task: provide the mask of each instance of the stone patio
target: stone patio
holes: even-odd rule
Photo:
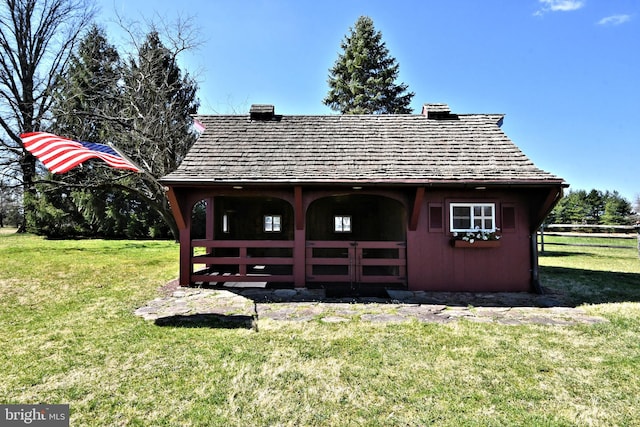
[[[315,321],[335,323],[356,321],[378,323],[399,323],[415,320],[421,322],[448,323],[464,319],[474,322],[496,323],[507,325],[533,324],[563,326],[607,322],[604,318],[588,315],[584,310],[568,305],[560,295],[517,293],[456,293],[388,290],[388,298],[358,297],[328,298],[323,289],[273,289],[238,287],[224,288],[180,288],[174,280],[162,288],[162,295],[134,311],[136,315],[160,325],[195,327],[244,327],[257,329],[259,321],[264,320],[304,322]]]

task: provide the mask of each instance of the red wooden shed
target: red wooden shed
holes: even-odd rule
[[[503,114],[452,114],[446,104],[426,104],[421,115],[277,115],[272,105],[253,105],[249,115],[202,115],[196,117],[206,128],[176,171],[163,178],[180,232],[180,285],[187,286],[196,283],[260,282],[275,286],[320,287],[345,284],[361,289],[385,287],[438,291],[530,291],[539,288],[535,232],[567,186],[561,178],[537,168],[501,130]]]

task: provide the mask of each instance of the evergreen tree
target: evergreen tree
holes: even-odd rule
[[[94,24],[80,42],[76,51],[70,58],[68,71],[57,80],[53,110],[55,118],[52,130],[62,135],[71,135],[75,138],[88,141],[108,141],[114,138],[115,129],[111,121],[105,119],[118,116],[122,108],[122,90],[119,84],[123,73],[119,54],[116,48],[108,42],[104,30]],[[95,165],[104,163],[97,161]]]
[[[587,210],[586,219],[585,217],[587,223],[596,224],[600,224],[603,215],[605,210],[606,199],[607,195],[596,189],[592,189],[584,198],[583,201],[584,205]]]
[[[197,137],[191,130],[193,121],[189,115],[196,114],[199,103],[196,97],[197,84],[188,74],[183,76],[177,64],[175,54],[162,43],[158,32],[152,31],[140,47],[136,58],[131,58],[124,80],[126,89],[125,115],[128,119],[128,126],[132,131],[128,146],[134,157],[155,176],[160,177],[176,169]]]
[[[128,188],[137,185],[135,174],[115,170],[98,160],[89,160],[63,175],[46,174],[44,179],[36,187],[37,208],[27,214],[35,232],[53,237],[88,236],[137,238],[150,236],[149,228],[140,218],[151,208],[142,202]],[[119,55],[115,47],[109,44],[103,31],[94,25],[80,42],[77,51],[71,56],[67,72],[58,78],[52,107],[53,119],[50,131],[57,134],[79,140],[105,143],[120,140],[119,131],[114,125],[114,118],[118,117],[123,106],[121,82],[123,71]],[[163,221],[157,214],[153,222]]]
[[[399,71],[399,66],[394,58],[389,56],[389,52],[382,38],[381,32],[375,30],[372,19],[362,15],[342,42],[341,47],[344,52],[339,56],[330,72],[328,83],[330,88],[328,94],[323,103],[335,111],[345,114],[400,114],[411,113],[410,103],[414,95],[412,92],[406,93],[408,87],[405,83],[395,84]]]
[[[115,47],[109,44],[102,29],[94,24],[79,44],[77,50],[70,58],[68,71],[58,78],[52,107],[53,121],[50,132],[74,139],[104,143],[115,139],[115,130],[108,120],[102,118],[107,115],[113,118],[121,107],[118,83],[122,74],[119,55]],[[115,230],[108,225],[119,222],[108,219],[104,203],[113,198],[113,187],[109,184],[123,178],[122,173],[113,171],[102,162],[95,160],[90,160],[62,175],[54,176],[48,173],[46,181],[37,186],[38,210],[30,213],[35,231],[52,237],[73,236],[110,236],[143,237],[139,236],[126,236],[122,230]]]
[[[631,203],[623,197],[616,191],[611,192],[607,191],[604,196],[604,211],[602,217],[602,223],[610,225],[623,225],[632,224],[634,220],[633,216],[634,212]]]
[[[575,191],[571,191],[561,199],[550,214],[546,223],[577,224],[585,223],[589,214],[589,208],[586,203],[587,193],[583,190],[579,190]]]
[[[151,31],[138,49],[137,56],[131,57],[124,75],[124,96],[125,104],[121,114],[127,119],[123,121],[122,145],[131,158],[144,168],[149,173],[138,175],[139,184],[133,187],[164,220],[171,230],[174,237],[178,239],[178,230],[163,188],[156,180],[176,169],[197,138],[192,129],[193,122],[191,115],[196,113],[200,103],[196,97],[197,83],[187,74],[183,74],[177,63],[176,56],[180,50],[171,50],[163,44],[157,31]]]
[[[121,61],[115,48],[108,44],[102,31],[94,27],[82,42],[69,70],[60,80],[55,105],[55,131],[65,136],[101,143],[112,142],[123,152],[146,170],[144,174],[130,173],[112,169],[98,161],[89,161],[63,175],[52,177],[40,193],[40,217],[35,219],[46,234],[78,234],[111,237],[164,237],[171,233],[176,239],[178,231],[163,189],[156,180],[175,169],[195,140],[190,114],[195,113],[199,104],[195,96],[197,87],[193,80],[183,75],[176,62],[176,53],[163,45],[157,32],[152,31],[126,62]],[[59,218],[57,226],[49,224]]]
[[[546,223],[567,224],[589,224],[612,225],[621,225],[633,223],[633,210],[630,202],[625,199],[616,191],[610,192],[608,191],[604,192],[593,189],[588,193],[584,190],[571,191],[560,200],[547,219]]]

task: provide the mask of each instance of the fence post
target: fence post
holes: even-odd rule
[[[544,252],[545,251],[544,236],[544,225],[545,224],[541,225],[539,229],[540,241],[540,252]]]

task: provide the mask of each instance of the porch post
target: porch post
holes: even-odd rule
[[[179,266],[180,264],[179,282],[180,286],[185,287],[190,286],[190,282],[192,270],[191,259],[192,252],[190,230],[190,220],[188,220],[189,226],[180,229],[180,245]]]
[[[191,258],[193,253],[191,243],[191,228],[192,222],[191,218],[190,205],[187,201],[188,197],[180,197],[181,203],[176,203],[175,210],[179,211],[181,219],[181,225],[179,229],[180,249],[179,261],[180,269],[179,284],[183,287],[187,287],[191,285],[192,262]]]
[[[299,186],[294,186],[294,216],[295,220],[294,235],[293,264],[294,286],[297,288],[301,288],[306,286],[306,276],[305,267],[306,247],[305,215],[302,197],[302,188]]]
[[[531,286],[533,291],[538,294],[542,294],[543,292],[540,280],[539,273],[538,249],[537,236],[537,232],[533,232],[530,237],[531,263]]]
[[[215,236],[214,227],[214,197],[210,197],[206,199],[206,240],[214,240]]]
[[[178,188],[178,193],[173,187],[169,186],[167,193],[168,200],[179,230],[179,242],[180,246],[179,257],[179,282],[180,286],[186,287],[190,285],[191,273],[191,257],[192,253],[191,244],[191,213],[187,211],[189,204],[187,201],[185,190]]]

